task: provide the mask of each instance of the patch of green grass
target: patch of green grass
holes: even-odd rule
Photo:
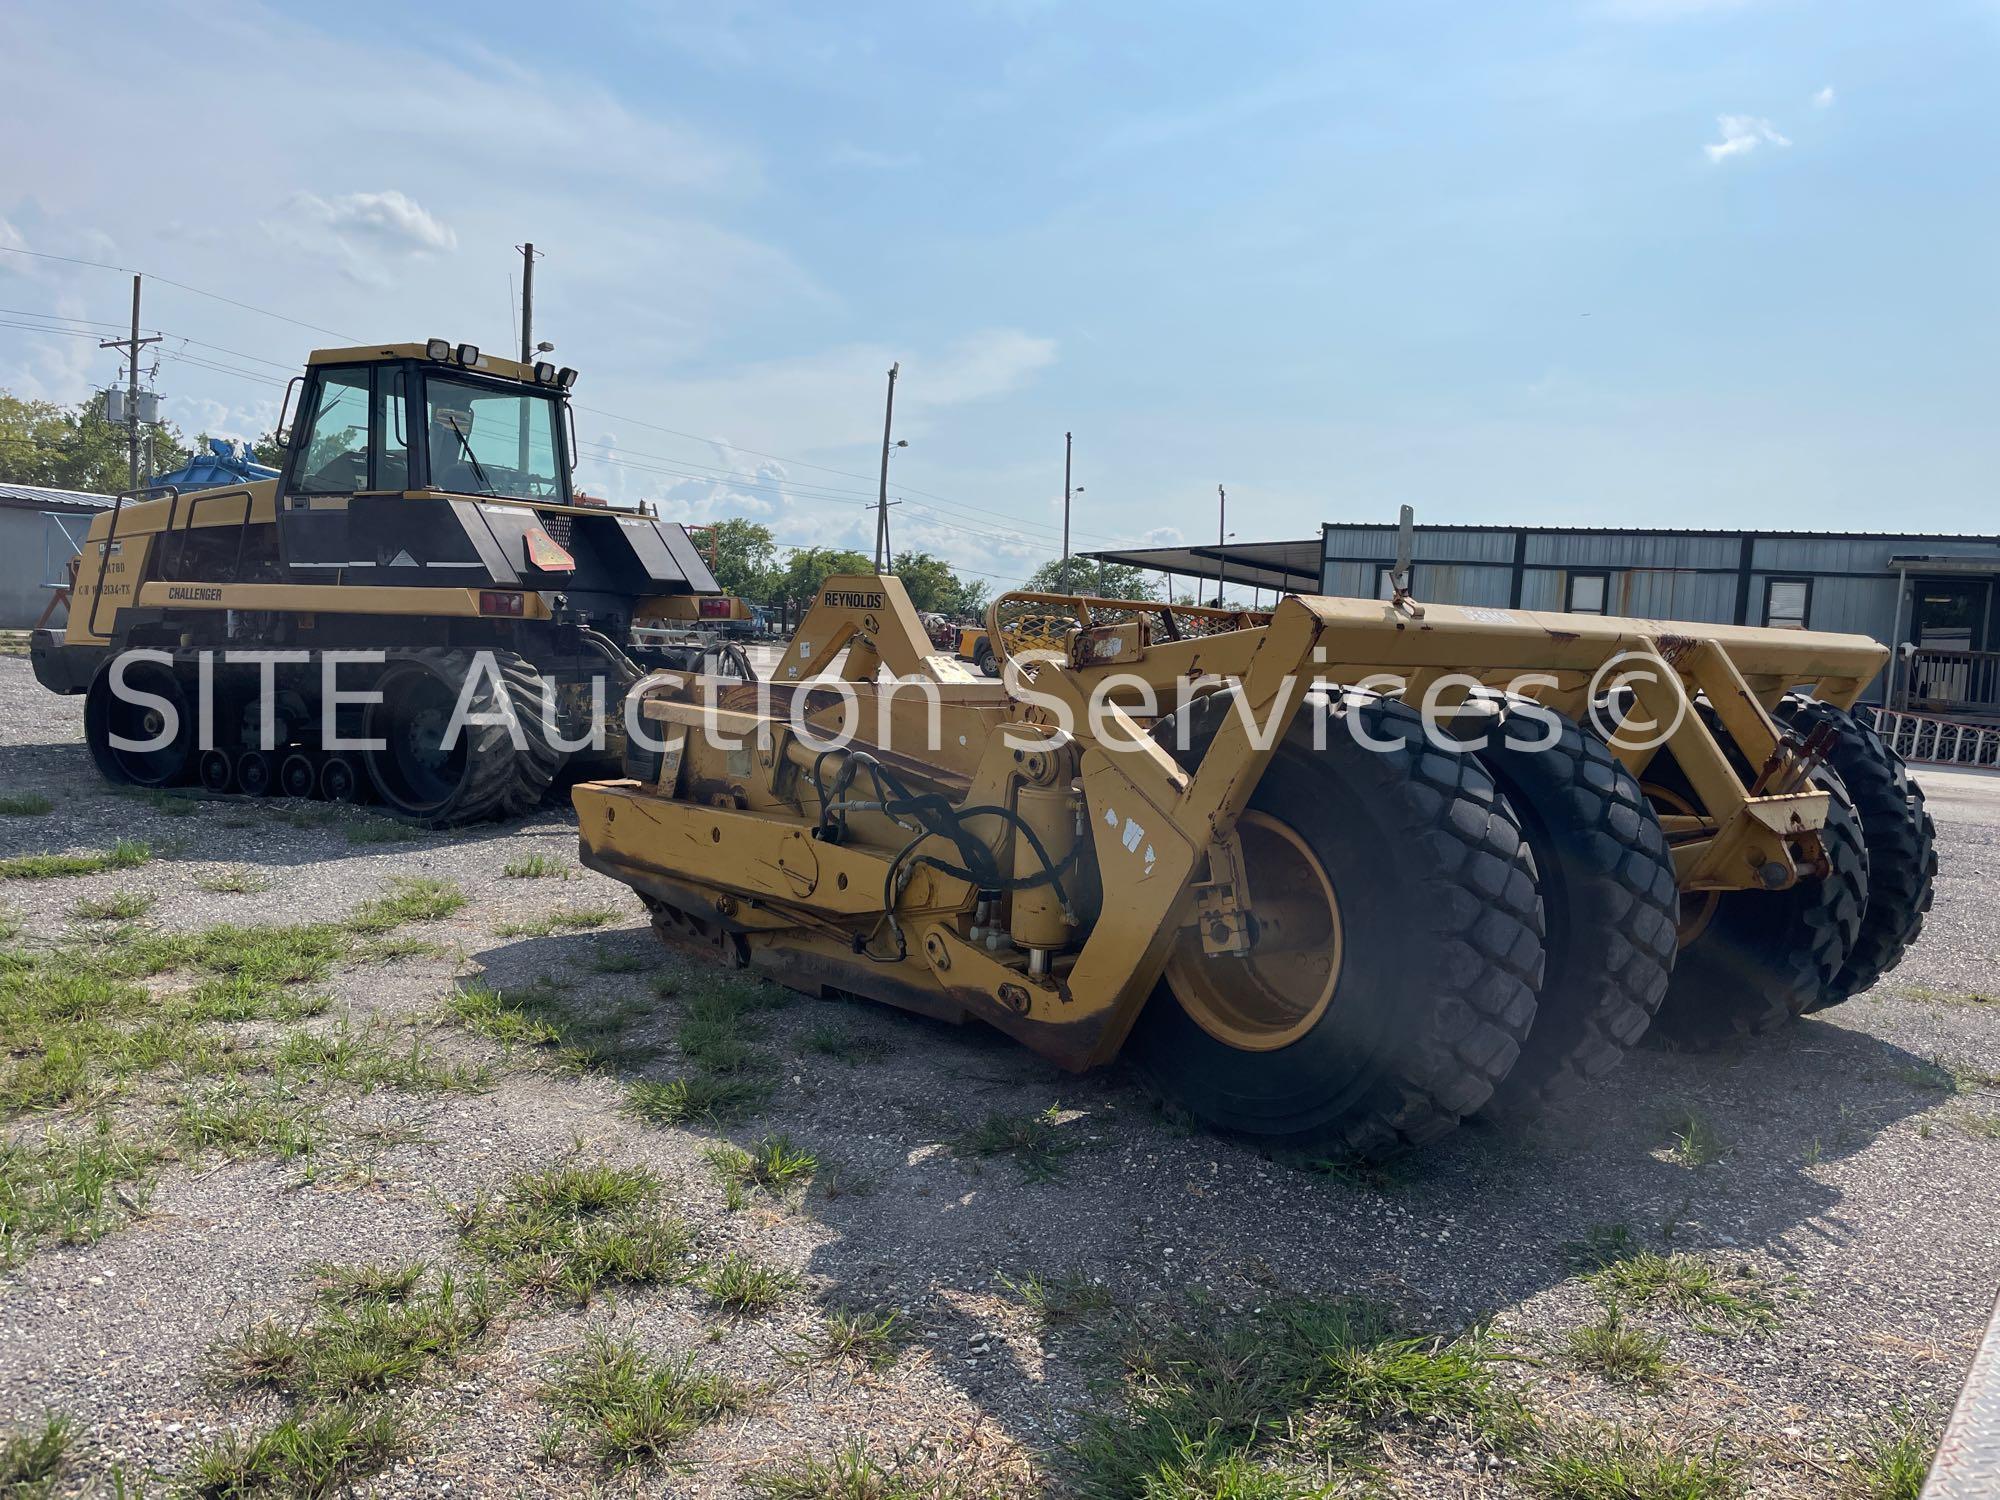
[[[815,1357],[824,1362],[852,1361],[872,1369],[883,1369],[894,1363],[903,1340],[903,1319],[896,1310],[879,1311],[858,1310],[837,1306],[826,1310],[819,1326],[810,1337],[810,1346]]]
[[[1674,1160],[1686,1166],[1698,1168],[1718,1162],[1726,1153],[1726,1146],[1707,1117],[1692,1109],[1682,1109],[1669,1120],[1668,1127],[1672,1142],[1669,1153]]]
[[[36,793],[0,794],[0,816],[42,816],[52,811],[54,804],[49,798]]]
[[[214,1149],[230,1159],[269,1154],[284,1162],[308,1155],[317,1149],[328,1128],[318,1105],[287,1096],[274,1089],[255,1087],[239,1079],[230,1079],[182,1094],[170,1127],[172,1138],[188,1154],[198,1156]]]
[[[801,1284],[793,1273],[765,1264],[742,1252],[729,1252],[703,1268],[696,1278],[696,1284],[714,1305],[740,1315],[765,1313]]]
[[[1849,1493],[1856,1500],[1918,1500],[1938,1446],[1937,1424],[1904,1410],[1872,1425],[1863,1435],[1854,1457],[1845,1465]]]
[[[1739,1465],[1716,1446],[1705,1452],[1666,1443],[1649,1436],[1612,1428],[1577,1427],[1557,1437],[1523,1467],[1520,1479],[1528,1494],[1543,1500],[1732,1500],[1745,1492]]]
[[[462,909],[469,899],[455,880],[426,877],[392,877],[384,894],[361,903],[345,924],[350,931],[365,934],[384,934],[409,923],[438,921]]]
[[[173,817],[186,817],[195,813],[199,805],[198,800],[191,792],[160,787],[145,787],[129,785],[114,785],[104,788],[110,795],[129,801],[138,802],[163,815]]]
[[[1255,1462],[1276,1440],[1320,1454],[1336,1465],[1364,1451],[1374,1433],[1410,1422],[1460,1431],[1495,1449],[1516,1446],[1523,1423],[1519,1404],[1492,1375],[1493,1350],[1482,1337],[1450,1338],[1410,1332],[1381,1306],[1357,1300],[1279,1299],[1247,1320],[1212,1320],[1202,1329],[1172,1328],[1139,1339],[1128,1352],[1128,1408],[1094,1417],[1067,1450],[1075,1491],[1084,1500],[1124,1500],[1139,1495],[1309,1493],[1295,1488],[1261,1491],[1244,1485],[1292,1483]],[[1220,1476],[1211,1488],[1185,1488],[1191,1476]]]
[[[503,869],[503,875],[508,878],[520,879],[551,878],[569,879],[574,870],[565,862],[540,853],[535,853],[506,863]]]
[[[704,1154],[712,1169],[726,1182],[734,1182],[743,1189],[759,1188],[776,1196],[808,1185],[818,1165],[817,1157],[798,1146],[787,1134],[778,1133],[759,1137],[747,1150],[726,1143],[709,1148]]]
[[[1570,1331],[1563,1346],[1570,1361],[1578,1367],[1592,1372],[1611,1383],[1643,1390],[1661,1389],[1670,1382],[1674,1367],[1666,1358],[1667,1338],[1625,1325],[1618,1307],[1609,1305],[1598,1322]]]
[[[240,867],[233,867],[201,878],[197,883],[199,888],[206,892],[220,894],[244,894],[257,893],[270,889],[273,883],[269,876]]]
[[[744,1407],[754,1393],[726,1375],[695,1371],[690,1357],[671,1363],[653,1362],[630,1340],[618,1339],[601,1329],[588,1333],[583,1350],[559,1363],[541,1396],[561,1416],[580,1424],[588,1449],[602,1462],[618,1468],[663,1462],[678,1444],[707,1424]]]
[[[1986,1140],[2000,1140],[2000,1116],[1965,1111],[1955,1117],[1955,1122],[1964,1133],[1973,1139]]]
[[[653,956],[627,948],[600,947],[591,954],[589,966],[593,972],[608,975],[628,974],[644,972],[656,966],[657,961]]]
[[[1774,1326],[1778,1320],[1774,1303],[1760,1280],[1746,1268],[1733,1273],[1718,1269],[1711,1261],[1683,1251],[1665,1255],[1643,1250],[1609,1262],[1593,1275],[1602,1294],[1624,1306],[1657,1305],[1685,1318],[1705,1333]]]
[[[853,1066],[865,1061],[879,1061],[893,1051],[892,1045],[881,1038],[857,1032],[837,1023],[821,1023],[808,1030],[799,1040],[801,1051],[830,1057]]]
[[[1594,1272],[1631,1255],[1639,1249],[1639,1243],[1629,1227],[1623,1224],[1591,1225],[1580,1239],[1565,1242],[1561,1249],[1564,1261],[1573,1271]]]
[[[391,1044],[391,1027],[380,1021],[358,1030],[344,1022],[322,1032],[295,1030],[283,1036],[272,1058],[273,1070],[284,1084],[347,1084],[364,1094],[383,1086],[410,1092],[479,1092],[491,1086],[489,1071],[482,1066],[447,1062],[421,1035],[412,1035],[406,1048]]]
[[[0,1496],[29,1500],[54,1494],[70,1464],[70,1452],[77,1431],[74,1421],[64,1416],[50,1416],[37,1428],[7,1434],[0,1442]]]
[[[71,915],[78,920],[95,921],[123,921],[137,919],[151,910],[156,900],[151,895],[133,891],[123,891],[92,898],[82,898],[72,907]]]
[[[759,1467],[738,1476],[742,1487],[758,1500],[997,1500],[1041,1491],[1010,1485],[1003,1488],[952,1475],[935,1460],[912,1454],[895,1454],[887,1462],[877,1457],[858,1439],[830,1459],[801,1455]],[[1240,1500],[1245,1491],[1190,1490],[1146,1496],[1144,1500],[1176,1500],[1184,1494],[1191,1500],[1198,1494],[1208,1500]]]
[[[137,867],[145,864],[154,856],[150,845],[142,841],[119,839],[110,850],[84,854],[52,854],[22,855],[0,860],[0,879],[34,880],[75,877]]]
[[[584,1305],[606,1284],[649,1285],[680,1281],[688,1275],[693,1236],[682,1220],[663,1212],[659,1179],[642,1169],[571,1165],[515,1176],[501,1191],[483,1197],[460,1211],[460,1232],[467,1250],[496,1265],[512,1284]]]
[[[507,1046],[520,1045],[536,1046],[553,1045],[561,1040],[561,1032],[556,1026],[524,1005],[483,982],[471,981],[460,986],[447,1000],[447,1008],[454,1019],[471,1031]]]
[[[1033,1115],[990,1112],[981,1122],[952,1141],[953,1153],[962,1158],[988,1158],[1005,1155],[1013,1158],[1025,1178],[1032,1181],[1049,1181],[1061,1174],[1062,1158],[1080,1148],[1082,1140],[1060,1122],[1061,1107],[1052,1105],[1046,1110]]]
[[[769,1098],[772,1086],[767,1080],[753,1076],[699,1073],[664,1081],[639,1080],[628,1085],[624,1106],[626,1113],[650,1125],[674,1125],[697,1121],[723,1123],[738,1120],[756,1112]]]
[[[594,930],[614,922],[619,915],[618,910],[609,906],[577,907],[557,907],[543,917],[523,922],[505,922],[496,924],[492,931],[502,938],[524,937],[546,937],[560,931]]]
[[[1113,1310],[1116,1299],[1108,1285],[1077,1270],[1046,1275],[1030,1270],[1015,1279],[1002,1274],[996,1278],[1021,1304],[1033,1312],[1044,1326],[1088,1319]]]
[[[463,1285],[447,1270],[428,1287],[420,1285],[425,1268],[363,1266],[345,1269],[321,1268],[316,1308],[309,1320],[267,1319],[250,1325],[211,1348],[208,1365],[217,1377],[240,1384],[267,1386],[309,1405],[361,1400],[393,1388],[404,1388],[463,1358],[493,1324],[499,1312],[499,1297],[483,1276]]]
[[[268,1429],[247,1438],[231,1434],[200,1447],[181,1477],[181,1489],[196,1500],[243,1500],[257,1496],[323,1497],[346,1492],[357,1482],[383,1470],[413,1447],[413,1436],[394,1413],[344,1404],[306,1414],[290,1414]]]
[[[100,1116],[91,1132],[61,1133],[50,1127],[40,1139],[0,1140],[0,1266],[14,1264],[38,1243],[88,1244],[144,1208],[158,1151],[115,1134],[107,1117]]]

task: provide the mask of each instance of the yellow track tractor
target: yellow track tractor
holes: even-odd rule
[[[1650,1028],[1677,1045],[1702,1046],[1769,1029],[1861,990],[1895,962],[1921,926],[1935,863],[1923,800],[1892,753],[1848,711],[1887,653],[1864,637],[1357,599],[1289,597],[1268,614],[1219,623],[1170,606],[1041,595],[1003,596],[988,613],[993,640],[1010,609],[1068,618],[1064,645],[989,680],[933,649],[894,577],[832,578],[770,684],[664,678],[638,694],[656,748],[631,777],[576,787],[583,862],[634,887],[662,936],[816,995],[860,995],[951,1021],[982,1020],[1069,1070],[1129,1057],[1167,1097],[1213,1125],[1288,1147],[1376,1156],[1433,1138],[1475,1111],[1516,1116],[1606,1070]]]
[[[570,760],[603,773],[620,765],[626,737],[618,712],[624,693],[652,667],[714,665],[714,646],[675,644],[675,632],[699,620],[717,584],[682,528],[639,511],[573,503],[574,429],[567,398],[577,373],[437,341],[316,351],[285,397],[302,387],[279,478],[181,494],[170,488],[132,492],[93,522],[79,562],[67,630],[34,632],[30,651],[38,679],[56,692],[85,694],[86,740],[101,771],[111,780],[157,787],[197,783],[212,790],[378,800],[398,815],[441,825],[519,812],[539,802]]]

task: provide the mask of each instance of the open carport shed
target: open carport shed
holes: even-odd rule
[[[1191,592],[1204,600],[1213,599],[1222,588],[1270,590],[1280,593],[1316,593],[1321,575],[1322,543],[1317,539],[1289,541],[1118,549],[1084,554],[1093,560],[1157,571],[1167,576],[1169,596]]]

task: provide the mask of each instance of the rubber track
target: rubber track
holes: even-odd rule
[[[1534,1024],[1519,1060],[1486,1107],[1488,1116],[1512,1120],[1530,1116],[1614,1068],[1646,1032],[1666,992],[1676,955],[1677,888],[1674,867],[1658,820],[1638,783],[1601,740],[1560,715],[1561,736],[1546,746],[1547,720],[1538,718],[1522,723],[1511,741],[1506,732],[1508,705],[1504,705],[1481,757],[1511,801],[1529,835],[1542,879],[1549,957]]]
[[[465,731],[470,771],[456,800],[424,821],[435,827],[520,815],[540,806],[566,758],[550,741],[541,715],[543,682],[529,661],[511,652],[497,651],[490,653],[520,729],[523,748],[517,750],[507,723],[468,724]],[[392,654],[388,666],[411,661],[423,663],[443,680],[461,686],[474,669],[475,655],[467,651],[426,648]],[[485,681],[470,707],[473,716],[491,714],[501,707],[492,674],[485,674]]]
[[[1903,760],[1871,726],[1845,711],[1800,694],[1788,694],[1778,706],[1774,717],[1803,736],[1820,723],[1831,723],[1841,734],[1829,761],[1842,778],[1859,817],[1869,856],[1868,899],[1858,936],[1841,969],[1811,1010],[1836,1004],[1868,989],[1885,973],[1894,968],[1921,931],[1932,902],[1937,863],[1934,826],[1919,786],[1908,774]]]

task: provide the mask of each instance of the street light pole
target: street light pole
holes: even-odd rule
[[[889,371],[881,458],[875,555],[875,571],[879,574],[885,571],[887,564],[885,553],[887,543],[888,517],[887,477],[891,445],[894,393],[899,371],[899,361],[893,363]]]
[[[1069,587],[1069,562],[1071,554],[1070,535],[1070,519],[1072,495],[1071,486],[1071,477],[1073,433],[1065,432],[1065,492],[1063,520],[1062,562],[1060,571],[1063,590]]]
[[[1226,492],[1222,485],[1218,483],[1218,567],[1216,605],[1221,608],[1223,601],[1223,591],[1226,565]]]

